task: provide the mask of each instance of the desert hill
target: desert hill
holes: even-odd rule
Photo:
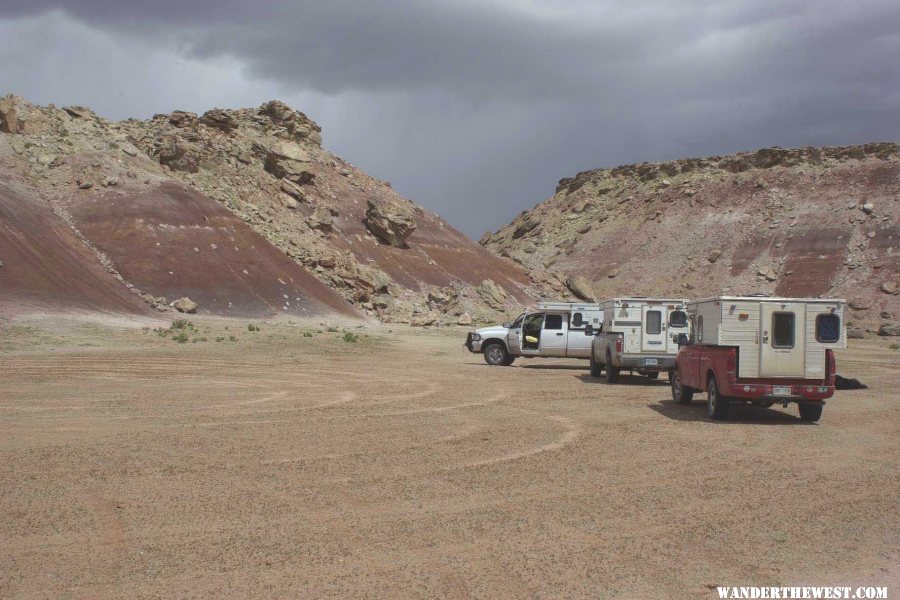
[[[199,304],[199,312],[226,315],[318,314],[323,312],[366,313],[385,320],[427,324],[489,319],[539,297],[542,291],[525,268],[493,254],[424,209],[397,194],[389,184],[371,177],[321,147],[320,127],[306,116],[275,100],[254,109],[213,109],[202,115],[178,111],[144,120],[108,121],[84,107],[35,106],[16,96],[0,97],[0,180],[43,206],[39,210],[66,224],[88,252],[79,250],[76,261],[81,269],[98,270],[84,261],[90,258],[150,307],[164,311],[172,300],[186,295]],[[45,282],[34,281],[7,288],[6,297],[47,297]],[[8,277],[16,258],[3,256],[11,234],[0,228],[0,259],[8,263],[0,277]],[[40,236],[44,226],[34,227],[22,222],[18,233],[28,238]],[[47,262],[57,283],[68,278],[67,268]],[[90,305],[95,299],[85,296],[78,301]],[[0,204],[16,201],[6,194]]]
[[[862,327],[871,330],[900,316],[900,225],[900,147],[892,143],[876,143],[860,146],[792,149],[771,148],[723,157],[696,158],[588,171],[560,181],[554,196],[480,241],[486,247],[531,269],[549,268],[583,296],[603,297],[630,294],[700,297],[721,293],[769,293],[791,296],[835,296],[848,298],[856,334]]]

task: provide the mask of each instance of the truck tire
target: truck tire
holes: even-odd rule
[[[683,385],[678,371],[676,368],[671,374],[672,398],[675,403],[685,405],[690,404],[693,399],[694,389]]]
[[[590,376],[600,378],[602,374],[602,365],[596,362],[595,360],[593,351],[591,351],[590,362]]]
[[[802,403],[797,406],[799,406],[800,420],[806,422],[817,422],[821,417],[823,410],[823,403]]]
[[[497,366],[504,366],[510,364],[506,362],[509,358],[509,354],[503,344],[499,342],[489,342],[483,349],[484,360],[488,365]]]
[[[514,355],[507,353],[507,358],[502,362],[502,366],[511,366],[515,360],[516,357]]]
[[[611,384],[615,384],[618,382],[619,374],[619,368],[614,367],[611,359],[611,355],[607,351],[605,368],[606,376],[606,383]]]
[[[718,388],[716,380],[714,376],[710,376],[708,385],[707,396],[707,403],[706,412],[709,417],[715,420],[727,420],[730,408],[730,399],[721,395]]]

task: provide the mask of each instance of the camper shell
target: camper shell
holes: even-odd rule
[[[765,296],[720,296],[689,302],[687,308],[691,329],[690,337],[683,340],[676,361],[676,375],[673,379],[673,399],[686,403],[695,391],[706,391],[708,395],[708,411],[713,418],[726,418],[731,400],[746,401],[763,406],[798,402],[803,420],[818,420],[825,400],[834,394],[835,367],[834,350],[846,348],[845,303],[844,299],[771,297]],[[719,405],[710,406],[710,398]]]
[[[468,333],[464,344],[472,353],[482,353],[487,363],[493,365],[509,365],[518,357],[588,358],[590,353],[590,340],[584,334],[586,327],[600,327],[604,314],[597,303],[542,302],[537,304],[536,309],[523,312],[511,323],[476,330]]]
[[[591,356],[591,376],[599,376],[605,370],[607,382],[616,383],[620,370],[627,370],[655,378],[662,372],[670,372],[674,367],[674,358],[678,348],[676,339],[679,334],[688,332],[687,315],[685,311],[687,299],[633,297],[612,298],[599,304],[604,316],[601,329],[597,331],[590,330],[586,333],[593,336]]]

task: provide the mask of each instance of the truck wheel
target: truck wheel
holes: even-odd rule
[[[706,411],[708,416],[715,420],[726,420],[730,407],[730,399],[721,395],[719,391],[714,375],[709,380],[707,395],[707,406]]]
[[[606,375],[606,383],[610,384],[614,384],[618,382],[619,374],[619,368],[614,367],[611,359],[611,355],[607,352],[606,359],[605,369]]]
[[[502,366],[509,359],[509,355],[503,344],[498,342],[491,342],[486,345],[483,350],[484,358],[486,363],[493,366]]]
[[[693,388],[687,387],[682,384],[681,378],[679,372],[676,370],[671,373],[671,385],[673,401],[678,404],[686,405],[691,403],[694,392]]]
[[[823,410],[823,404],[819,403],[814,404],[812,403],[801,403],[799,406],[800,417],[803,422],[817,422],[821,417]]]
[[[595,361],[594,354],[592,350],[590,358],[590,376],[599,378],[602,374],[602,365],[601,365]]]
[[[516,357],[514,355],[507,353],[507,358],[502,362],[502,366],[511,366],[513,363]]]

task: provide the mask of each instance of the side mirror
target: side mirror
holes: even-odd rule
[[[591,324],[586,324],[585,327],[584,332],[586,336],[593,336],[594,334],[593,328]]]
[[[507,322],[503,322],[505,323],[502,323],[502,327],[507,328],[507,329],[511,327],[511,323]]]
[[[689,340],[688,335],[684,333],[681,333],[674,336],[675,343],[679,346],[689,345]]]

